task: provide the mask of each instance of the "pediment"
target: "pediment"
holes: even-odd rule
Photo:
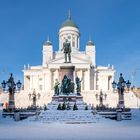
[[[71,62],[77,64],[89,64],[90,62],[91,61],[86,58],[81,58],[77,56],[72,54],[71,57]],[[58,64],[61,64],[65,62],[65,58],[66,57],[62,56],[61,57],[51,60],[49,64],[56,64],[54,63]]]

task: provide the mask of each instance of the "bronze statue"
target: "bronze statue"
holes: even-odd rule
[[[61,89],[61,93],[65,95],[69,95],[70,93],[74,93],[74,83],[70,80],[72,79],[68,78],[65,74],[64,77],[62,81]]]
[[[67,38],[63,44],[63,48],[60,50],[63,51],[64,49],[65,59],[65,63],[66,63],[70,63],[71,61],[71,46],[69,42],[68,43],[68,39]],[[67,61],[67,56],[69,60],[68,62]]]
[[[81,91],[81,81],[83,81],[79,79],[81,78],[76,77],[76,81],[77,89],[76,87],[77,93],[77,95],[80,95]]]
[[[59,84],[58,79],[55,80],[54,91],[54,95],[57,96],[59,95],[59,86],[60,82]]]
[[[67,81],[68,79],[66,75],[64,75],[64,77],[62,81],[61,90],[62,94],[66,94],[67,85]]]

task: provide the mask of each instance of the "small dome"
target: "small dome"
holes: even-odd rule
[[[94,46],[94,43],[90,40],[89,40],[86,45],[89,46]]]
[[[78,25],[77,27],[76,23],[74,23],[71,19],[71,15],[69,10],[68,17],[68,19],[62,24],[61,28],[71,26],[69,27],[74,27],[78,29]]]
[[[47,46],[52,45],[52,42],[48,40],[43,44]]]

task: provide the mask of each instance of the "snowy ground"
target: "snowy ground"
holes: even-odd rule
[[[102,118],[97,121],[96,123],[78,124],[67,124],[56,122],[58,123],[48,123],[34,122],[30,122],[27,120],[16,122],[9,118],[4,118],[0,117],[0,140],[140,140],[140,110],[137,109],[132,111],[133,117],[132,115],[132,120],[126,120],[119,122],[112,120]]]

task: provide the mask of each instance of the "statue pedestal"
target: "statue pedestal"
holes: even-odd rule
[[[57,110],[59,104],[61,104],[61,105],[65,102],[67,105],[68,103],[71,108],[71,111],[75,103],[77,104],[78,110],[85,110],[85,108],[87,105],[88,104],[84,103],[83,98],[80,94],[80,96],[72,93],[68,95],[64,95],[54,96],[53,95],[52,100],[47,106],[47,108],[50,110]]]
[[[64,95],[54,96],[52,97],[52,101],[61,102],[72,102],[83,101],[83,97],[80,95],[76,96],[78,95],[72,94],[68,94],[70,95]]]

